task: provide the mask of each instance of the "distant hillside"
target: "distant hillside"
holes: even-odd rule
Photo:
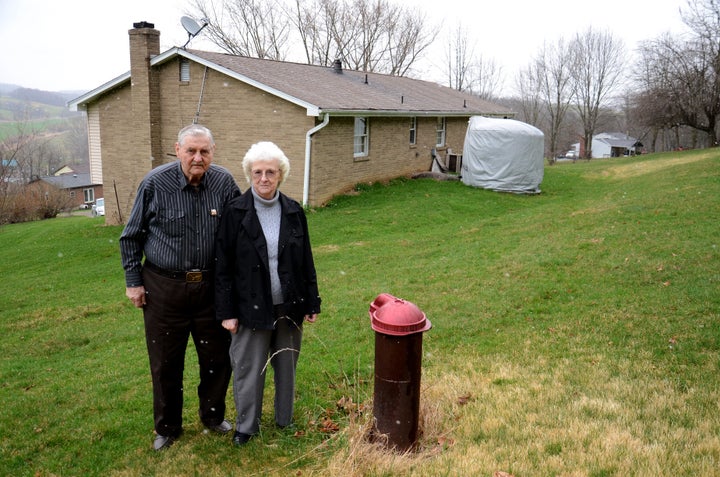
[[[7,96],[13,98],[25,101],[49,105],[65,107],[65,104],[67,100],[64,96],[58,93],[26,88],[19,88],[8,93]]]
[[[0,96],[1,96],[21,87],[21,86],[17,85],[4,83],[0,83]]]
[[[85,92],[80,90],[74,91],[48,91],[30,88],[26,88],[18,85],[5,83],[0,83],[0,97],[8,97],[28,101],[64,107],[68,101],[78,97]]]
[[[12,122],[17,121],[38,120],[75,117],[83,113],[72,112],[67,109],[66,102],[80,95],[76,92],[53,92],[21,87],[9,84],[0,84],[0,121],[7,121]]]
[[[63,157],[85,159],[87,155],[86,140],[76,140],[78,125],[85,122],[84,113],[67,110],[66,102],[80,94],[68,92],[52,92],[20,87],[16,85],[6,84],[0,84],[0,143],[21,133],[31,131],[35,134],[47,134],[71,139],[62,139],[56,146],[62,149]],[[78,148],[75,142],[83,146]],[[66,146],[65,141],[71,141]],[[85,128],[81,126],[80,131]]]

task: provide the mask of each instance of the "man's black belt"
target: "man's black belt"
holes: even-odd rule
[[[182,280],[188,283],[200,282],[205,281],[210,279],[212,271],[208,270],[202,270],[198,269],[183,271],[174,271],[163,269],[145,260],[144,266],[155,273],[164,277],[177,280]]]

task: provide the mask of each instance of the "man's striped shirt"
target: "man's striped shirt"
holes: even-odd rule
[[[225,203],[241,193],[231,174],[223,167],[211,164],[198,186],[189,185],[182,171],[180,160],[154,169],[148,173],[140,184],[130,216],[120,239],[120,249],[127,287],[142,286],[142,257],[156,266],[169,271],[206,270],[214,268],[214,254],[215,236]]]

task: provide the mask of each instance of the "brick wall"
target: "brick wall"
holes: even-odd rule
[[[446,128],[446,146],[436,148],[436,117],[417,117],[416,145],[409,144],[409,133],[410,119],[406,117],[369,117],[369,151],[365,158],[353,158],[353,139],[354,117],[332,117],[328,126],[317,133],[313,146],[313,156],[310,199],[310,203],[314,205],[323,204],[336,195],[351,190],[356,184],[380,181],[407,175],[416,172],[430,170],[432,162],[431,152],[435,147],[442,156],[450,148],[456,153],[462,153],[468,118],[448,118]]]
[[[140,146],[135,131],[137,127],[134,121],[130,93],[129,86],[116,89],[102,96],[92,108],[97,110],[97,117],[100,124],[99,131],[106,213],[106,224],[122,224],[128,217],[139,181],[153,167],[149,149],[149,141]]]

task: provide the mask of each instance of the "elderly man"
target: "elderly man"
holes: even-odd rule
[[[215,318],[214,295],[214,251],[215,237],[225,204],[241,193],[230,172],[212,163],[216,145],[210,130],[200,125],[189,125],[179,132],[175,150],[179,160],[153,169],[142,180],[128,221],[120,239],[120,247],[126,282],[126,295],[136,307],[143,309],[146,339],[153,385],[155,436],[153,447],[158,451],[169,447],[182,433],[183,376],[186,348],[191,334],[197,352],[200,371],[200,383],[198,388],[200,420],[208,429],[224,434],[234,428],[225,418],[225,399],[231,373],[229,354],[230,335]]]

